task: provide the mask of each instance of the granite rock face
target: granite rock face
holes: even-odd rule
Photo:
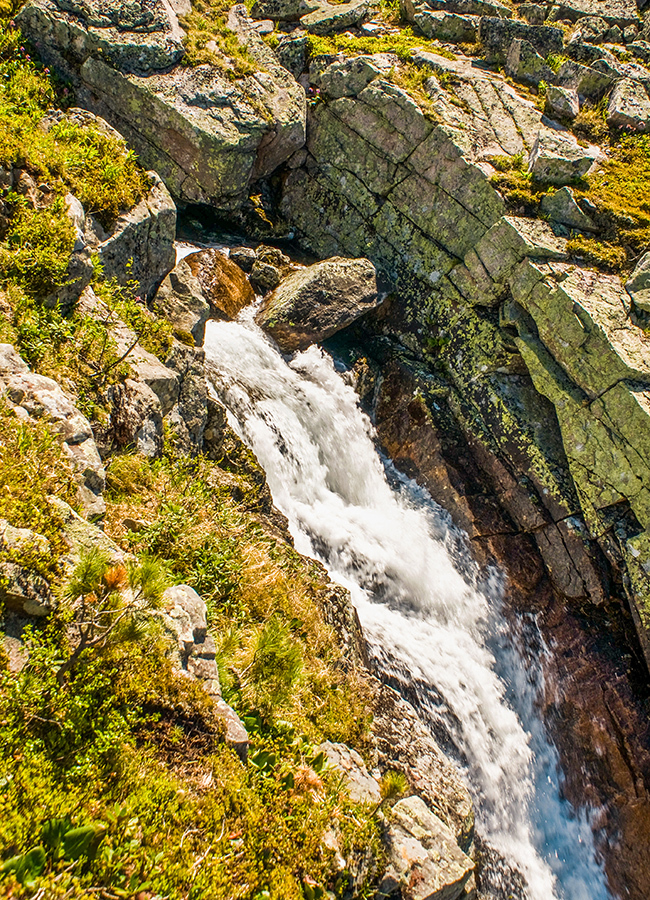
[[[250,181],[266,176],[305,142],[305,93],[260,38],[242,6],[232,8],[228,25],[246,47],[258,66],[256,73],[234,82],[215,66],[206,64],[192,68],[175,65],[183,54],[182,34],[167,4],[142,5],[144,17],[147,10],[169,20],[169,30],[142,32],[139,25],[121,24],[116,31],[89,23],[99,19],[83,14],[81,3],[72,14],[49,0],[34,0],[25,6],[19,16],[20,25],[50,65],[75,82],[77,94],[85,107],[101,115],[127,139],[145,165],[157,170],[173,197],[187,203],[208,203],[224,211],[236,209],[246,198]],[[105,18],[124,18],[126,6],[112,2],[96,5]],[[154,37],[156,51],[132,53],[128,41],[147,48]],[[173,53],[159,56],[159,41],[174,47]],[[121,51],[125,41],[128,51]]]

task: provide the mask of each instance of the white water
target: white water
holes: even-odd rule
[[[205,347],[216,390],[232,414],[232,423],[263,465],[276,505],[287,515],[298,551],[321,558],[333,579],[349,588],[373,654],[385,672],[404,671],[417,686],[417,703],[425,718],[444,725],[466,766],[465,772],[477,808],[477,831],[526,877],[528,900],[605,900],[609,897],[601,870],[594,858],[593,838],[585,816],[576,816],[558,794],[557,759],[534,712],[534,675],[524,670],[500,617],[499,580],[495,573],[482,582],[447,514],[421,490],[389,468],[390,482],[375,446],[371,424],[358,407],[356,395],[335,370],[330,358],[314,346],[288,363],[253,323],[249,313],[241,323],[208,323]]]

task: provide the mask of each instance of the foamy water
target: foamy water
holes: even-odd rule
[[[387,467],[377,452],[371,423],[358,407],[357,398],[326,354],[313,347],[288,362],[252,322],[250,311],[241,323],[208,323],[205,347],[216,391],[229,410],[232,425],[253,450],[266,473],[275,503],[288,518],[298,551],[321,559],[333,579],[349,588],[376,664],[388,674],[408,674],[417,686],[417,704],[426,721],[441,723],[455,746],[476,806],[478,832],[526,877],[528,900],[608,900],[602,868],[595,862],[592,834],[585,815],[577,816],[559,794],[556,755],[536,714],[534,701],[539,671],[522,665],[500,612],[501,585],[497,573],[480,574],[448,516],[424,491]]]

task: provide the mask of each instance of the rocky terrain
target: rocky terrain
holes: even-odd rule
[[[241,817],[224,787],[217,827],[202,824],[181,861],[186,875],[156,870],[153,818],[139,826],[144,856],[124,861],[118,877],[103,856],[67,855],[7,825],[6,896],[95,896],[96,890],[151,897],[173,890],[231,897],[224,872],[200,869],[220,828],[244,873],[261,868],[241,897],[354,896],[371,883],[381,897],[477,897],[470,795],[409,704],[370,676],[357,620],[347,597],[296,555],[258,467],[225,424],[225,412],[209,390],[202,344],[208,319],[230,319],[262,294],[257,320],[287,353],[324,341],[350,365],[350,375],[395,465],[421,481],[467,533],[479,560],[505,569],[509,615],[535,614],[546,645],[543,713],[561,755],[566,795],[576,807],[598,809],[593,826],[613,895],[645,900],[650,872],[650,729],[647,712],[650,652],[650,217],[644,193],[650,171],[650,20],[632,0],[577,0],[556,4],[460,0],[390,3],[257,0],[250,8],[206,3],[33,0],[4,12],[3,67],[0,222],[3,336],[0,358],[4,447],[15,446],[15,428],[37,429],[66,478],[43,473],[39,497],[0,507],[8,678],[26,678],[48,650],[30,650],[30,621],[58,622],[61,685],[82,651],[117,668],[109,630],[90,632],[77,603],[117,596],[130,617],[144,596],[136,581],[108,591],[105,573],[161,554],[172,567],[149,615],[165,638],[159,667],[199,693],[152,704],[173,733],[194,715],[201,744],[226,748],[232,779],[246,779],[248,802],[279,810],[280,823],[309,818],[317,794],[334,805],[335,788],[321,772],[341,772],[344,786],[330,830],[319,818],[307,870],[292,849],[255,845],[256,824]],[[325,675],[310,670],[302,697],[286,650],[288,690],[270,696],[264,670],[252,679],[265,639],[285,648],[287,638],[318,644]],[[228,528],[263,533],[262,569],[273,572],[278,611],[262,616],[251,579],[254,540],[243,562],[228,542]],[[211,573],[202,571],[201,513],[185,505],[190,483],[226,501],[232,520],[206,519],[223,536]],[[217,223],[244,233],[246,247],[193,252],[176,263],[177,214],[207,244]],[[106,569],[93,589],[70,593],[92,548],[100,548]],[[325,718],[304,718],[321,678],[335,687]],[[136,719],[152,707],[130,686],[120,688]],[[305,593],[296,600],[283,580],[285,566],[296,565]],[[111,787],[93,818],[111,835]],[[353,718],[336,733],[336,703],[353,704]],[[279,724],[279,709],[301,736],[291,744]],[[158,735],[155,753],[166,760],[171,737]],[[16,748],[34,737],[18,729],[10,735]],[[296,248],[321,261],[305,267]],[[356,693],[342,700],[346,678]],[[298,639],[297,619],[311,623]]]

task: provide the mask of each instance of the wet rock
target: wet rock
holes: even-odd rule
[[[563,46],[563,33],[561,29],[550,26],[535,26],[519,21],[494,17],[485,17],[481,19],[479,30],[479,39],[485,48],[486,54],[490,59],[505,59],[512,40],[519,39],[524,40],[531,44],[540,55],[545,58],[552,53],[561,53]]]
[[[635,307],[645,312],[650,312],[650,253],[646,253],[640,259],[625,286],[633,301]]]
[[[532,45],[526,40],[518,38],[512,41],[506,60],[506,71],[512,77],[523,82],[538,85],[541,81],[552,82],[555,74],[546,63],[544,58],[540,56]]]
[[[382,770],[395,770],[403,773],[411,786],[425,800],[427,804],[451,830],[461,848],[468,852],[474,837],[474,811],[469,793],[455,766],[442,751],[411,705],[389,686],[376,681],[373,697],[373,719],[372,728],[377,747],[379,764]]]
[[[564,119],[573,119],[578,115],[580,108],[578,93],[574,90],[553,85],[549,85],[546,94],[546,106],[549,114]]]
[[[414,796],[399,801],[394,806],[386,831],[386,842],[388,847],[389,867],[378,888],[378,896],[384,898],[400,896],[404,900],[455,900],[460,897],[474,869],[474,862],[460,850],[450,831],[419,797]]]
[[[635,131],[645,132],[650,129],[650,100],[644,87],[638,82],[625,78],[616,84],[610,97],[607,114],[607,122],[610,127],[625,128]]]
[[[267,300],[257,316],[257,321],[280,345],[286,351],[304,349],[311,344],[326,339],[378,305],[378,293],[375,268],[369,261],[364,259],[352,260],[333,258],[298,271],[287,277]]]
[[[592,220],[581,210],[576,201],[572,190],[568,187],[564,187],[556,191],[548,194],[542,198],[541,207],[542,212],[549,217],[550,221],[557,222],[566,226],[584,231],[596,231],[597,229]]]
[[[567,136],[560,132],[553,132],[549,129],[541,130],[529,158],[529,170],[540,183],[564,185],[584,176],[591,170],[600,152],[596,147],[583,148],[571,137]]]
[[[324,754],[329,764],[340,772],[343,777],[351,798],[354,802],[376,805],[380,803],[382,798],[378,781],[369,774],[361,756],[354,750],[342,743],[334,743],[327,741],[318,746],[318,750]]]
[[[245,306],[254,302],[255,296],[248,280],[240,267],[217,249],[209,249],[190,254],[184,260],[187,267],[198,283],[202,295],[209,306],[211,317],[219,319],[234,319]]]

